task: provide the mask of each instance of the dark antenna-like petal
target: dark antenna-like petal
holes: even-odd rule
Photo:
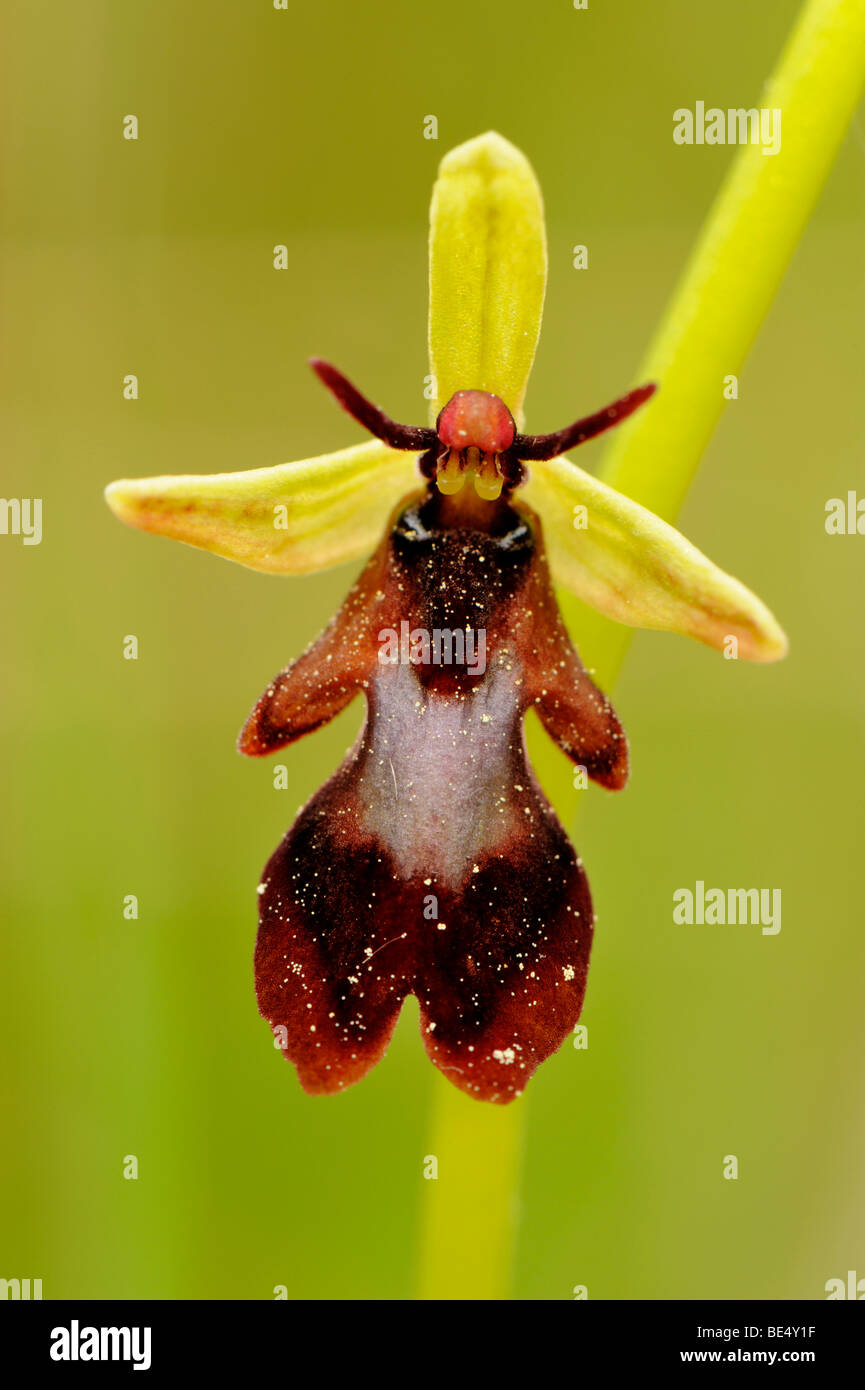
[[[628,417],[654,394],[657,388],[654,382],[633,390],[600,411],[579,420],[559,431],[544,435],[516,435],[511,451],[521,460],[532,461],[545,461],[558,456],[600,434]]]
[[[310,365],[323,384],[329,389],[343,408],[360,424],[373,435],[395,449],[421,452],[428,449],[436,442],[436,432],[430,428],[409,426],[394,421],[358,391],[348,379],[332,365],[320,359],[312,358]]]

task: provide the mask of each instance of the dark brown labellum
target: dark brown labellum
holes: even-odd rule
[[[610,704],[590,680],[568,638],[552,592],[537,518],[526,509],[503,501],[486,505],[487,528],[454,523],[450,502],[433,491],[403,509],[330,626],[311,647],[267,688],[241,735],[240,750],[255,755],[271,752],[328,721],[361,690],[367,701],[367,717],[353,752],[304,809],[266,866],[260,887],[260,925],[255,958],[258,1004],[308,1092],[333,1093],[361,1078],[384,1053],[406,993],[418,996],[424,1045],[434,1063],[460,1088],[481,1099],[505,1103],[521,1092],[536,1066],[558,1048],[581,1014],[594,918],[585,872],[527,762],[522,719],[531,706],[567,755],[607,788],[620,788],[627,778],[627,742]]]

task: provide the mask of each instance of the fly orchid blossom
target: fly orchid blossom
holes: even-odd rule
[[[239,737],[241,753],[266,755],[321,727],[363,692],[367,715],[354,750],[300,814],[263,871],[255,965],[258,1005],[308,1093],[336,1093],[359,1079],[384,1055],[406,994],[419,998],[423,1042],[431,1059],[455,1085],[476,1098],[507,1103],[575,1026],[583,1006],[594,913],[584,869],[528,764],[522,725],[529,707],[568,756],[607,789],[621,789],[628,775],[627,741],[610,703],[589,678],[564,628],[549,575],[611,618],[634,626],[675,630],[719,648],[733,635],[744,658],[770,662],[785,654],[785,637],[764,605],[663,521],[560,456],[649,401],[651,384],[554,434],[522,434],[522,401],[539,331],[546,276],[545,230],[539,188],[524,155],[492,132],[452,150],[442,161],[431,207],[429,336],[434,425],[407,427],[388,418],[332,367],[315,359],[312,367],[344,408],[376,437],[374,441],[309,460],[239,473],[117,481],[105,494],[115,514],[126,522],[271,573],[300,574],[323,569],[375,550],[354,587],[324,633],[266,688]]]

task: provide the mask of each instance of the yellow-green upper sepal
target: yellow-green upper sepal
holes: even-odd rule
[[[577,467],[565,457],[532,465],[531,478],[518,494],[540,515],[554,579],[606,616],[630,626],[668,630],[688,635],[721,651],[729,647],[729,638],[736,637],[738,657],[764,663],[782,658],[787,652],[787,638],[766,605],[740,582],[717,567],[674,528],[644,508]]]
[[[544,216],[540,189],[530,163],[518,149],[495,132],[489,132],[452,149],[441,162],[430,209],[430,280],[429,335],[430,368],[436,387],[432,419],[457,390],[478,389],[500,396],[520,424],[523,400],[539,334],[545,289],[547,261]]]
[[[326,455],[276,466],[233,473],[158,477],[112,482],[104,496],[114,514],[126,524],[187,543],[262,572],[300,574],[326,569],[367,554],[377,543],[390,512],[401,498],[416,489],[420,481],[415,457],[374,441]]]

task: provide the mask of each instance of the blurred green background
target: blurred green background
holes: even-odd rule
[[[572,7],[570,0],[296,5],[281,13],[267,0],[152,0],[148,5],[26,3],[7,5],[3,96],[2,493],[45,499],[42,545],[1,536],[3,683],[0,702],[6,821],[2,842],[0,1277],[42,1277],[45,1297],[273,1298],[412,1297],[435,1073],[424,1058],[410,1000],[387,1059],[361,1086],[334,1100],[306,1098],[255,1011],[251,964],[259,870],[297,811],[354,740],[360,707],[284,754],[291,790],[274,790],[271,763],[240,760],[233,739],[260,689],[322,627],[353,578],[351,567],[300,581],[272,579],[118,526],[101,500],[113,477],[258,467],[360,440],[304,365],[313,352],[333,359],[399,419],[424,416],[427,202],[437,162],[451,145],[493,126],[528,152],[546,193],[551,261],[546,320],[528,401],[528,427],[549,430],[625,390],[733,152],[672,144],[672,110],[683,105],[754,105],[798,8],[793,0],[733,0],[710,11],[684,0]],[[779,668],[748,668],[672,636],[638,633],[614,701],[632,740],[633,781],[622,796],[591,791],[578,830],[599,917],[586,1009],[589,1050],[562,1048],[530,1085],[515,1296],[568,1300],[579,1283],[595,1298],[823,1298],[825,1280],[864,1268],[862,845],[864,539],[825,535],[824,502],[864,485],[861,412],[865,306],[865,158],[861,129],[852,131],[679,521],[688,536],[767,599],[791,635],[791,657]],[[673,925],[672,891],[695,884],[782,888],[783,931]],[[140,400],[121,398],[126,373],[139,375]],[[722,1180],[725,1154],[739,1156],[739,1181]],[[289,270],[272,269],[274,244],[289,246]],[[589,246],[589,270],[572,269],[574,244]],[[122,659],[124,635],[138,635],[140,659]],[[137,143],[120,137],[128,113],[141,122]],[[122,899],[139,897],[139,920],[123,920]],[[127,1154],[139,1158],[138,1181],[122,1178]],[[428,114],[438,116],[439,141],[422,138]]]

